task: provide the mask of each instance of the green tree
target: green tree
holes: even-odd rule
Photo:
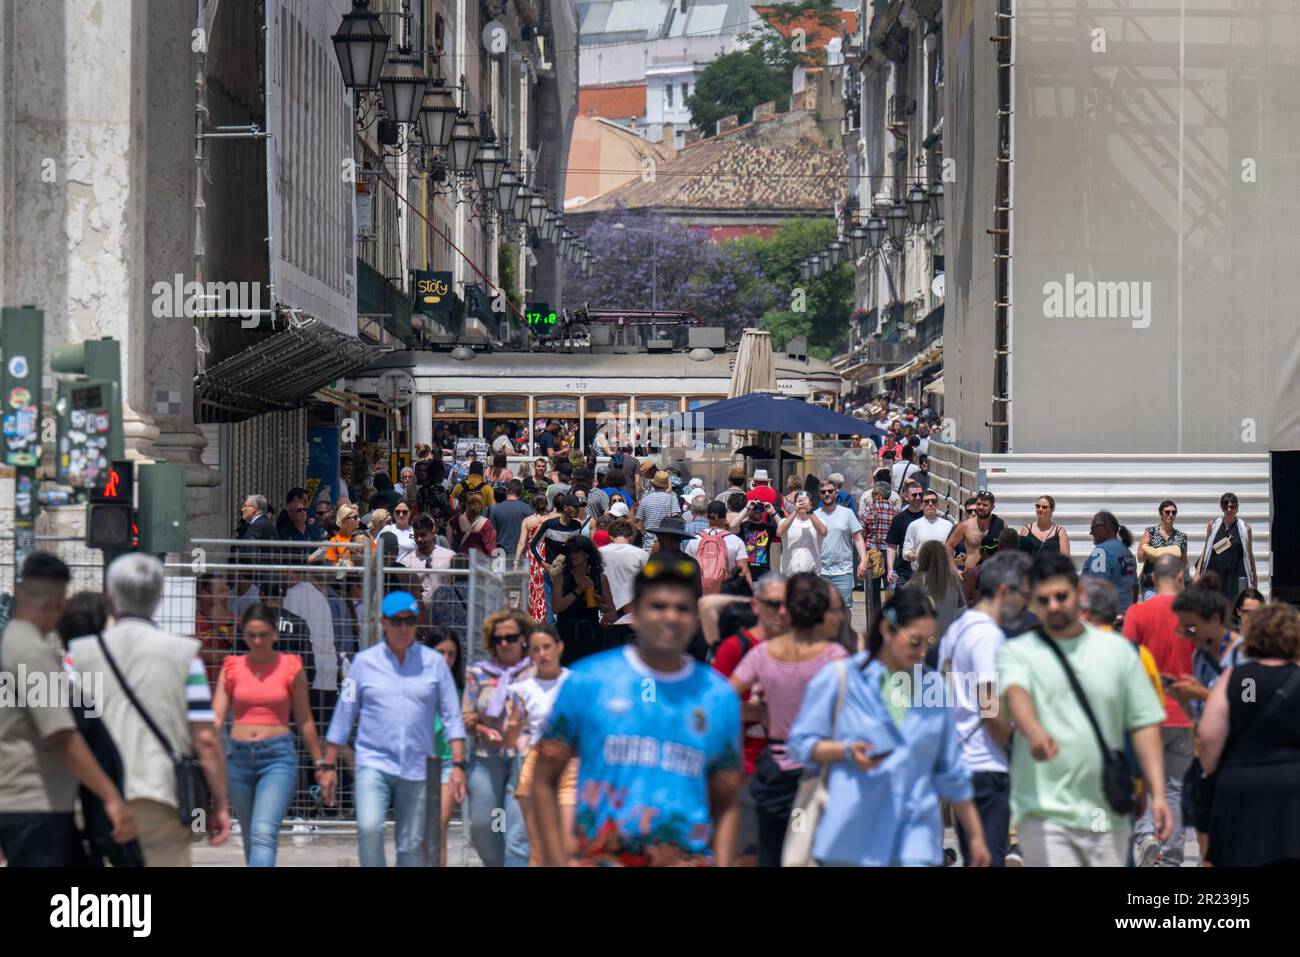
[[[742,123],[749,121],[755,106],[766,101],[776,101],[778,111],[788,110],[791,85],[789,76],[765,61],[759,49],[751,48],[725,54],[712,61],[701,73],[694,90],[685,103],[691,111],[692,122],[697,128],[712,135],[720,118],[735,114]]]
[[[764,62],[781,71],[786,77],[791,77],[795,66],[816,66],[825,62],[826,54],[825,49],[808,49],[808,36],[801,38],[789,36],[774,27],[802,27],[806,29],[816,23],[838,31],[840,21],[831,0],[802,0],[802,2],[778,3],[766,9],[762,23],[740,37],[742,41],[757,49]]]
[[[522,304],[519,296],[515,265],[518,249],[513,243],[501,243],[498,248],[498,267],[499,287],[505,291],[507,300],[517,309],[522,310]]]
[[[802,260],[825,247],[835,236],[835,223],[829,219],[791,220],[782,225],[770,239],[746,237],[734,241],[739,253],[755,262],[765,281],[779,290],[779,305],[765,312],[761,324],[771,334],[776,348],[783,348],[789,340],[804,335],[808,337],[810,353],[828,360],[847,340],[854,285],[852,267],[847,262],[805,283],[798,270]]]

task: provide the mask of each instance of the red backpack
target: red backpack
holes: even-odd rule
[[[728,576],[728,548],[725,540],[726,533],[717,529],[710,529],[699,534],[695,558],[701,569],[702,590],[706,594],[715,594],[719,592],[722,584]]]

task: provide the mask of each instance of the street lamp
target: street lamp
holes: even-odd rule
[[[547,212],[547,202],[539,192],[535,192],[528,210],[528,221],[531,227],[536,231],[540,231]]]
[[[854,225],[849,234],[854,260],[864,255],[867,249],[868,238],[866,229],[860,225]]]
[[[906,235],[908,220],[908,214],[902,202],[898,201],[890,205],[885,214],[885,219],[889,236],[896,240],[902,240]]]
[[[520,184],[514,172],[506,164],[496,191],[498,208],[507,215],[512,214],[514,207],[514,194],[519,189]]]
[[[944,213],[944,188],[941,182],[934,184],[929,191],[928,196],[930,208],[931,218],[937,221],[943,219]]]
[[[479,150],[479,137],[467,113],[463,112],[458,113],[450,142],[451,160],[452,167],[459,175],[466,176],[472,175],[474,170],[473,164]]]
[[[922,226],[926,222],[930,212],[929,200],[925,187],[917,181],[909,191],[906,202],[908,217],[913,226]]]
[[[419,121],[424,95],[429,88],[429,80],[424,71],[421,58],[412,54],[410,46],[402,46],[397,54],[388,58],[379,79],[379,83],[389,119],[400,124],[414,124]]]
[[[431,84],[424,98],[419,117],[423,141],[429,149],[446,149],[450,141],[456,120],[457,108],[454,101],[441,78],[437,78]]]
[[[887,227],[884,219],[879,216],[873,216],[869,218],[866,228],[868,246],[872,249],[879,249],[887,231]]]
[[[553,242],[561,221],[561,216],[553,210],[546,214],[545,218],[541,227],[542,237],[545,242]]]
[[[353,0],[351,11],[343,17],[338,31],[331,37],[345,87],[350,90],[366,90],[378,87],[390,38],[378,15],[369,10],[369,0]]]
[[[504,168],[506,162],[496,145],[495,140],[487,130],[486,122],[483,127],[485,131],[482,145],[474,162],[480,187],[490,194],[495,193],[501,181]]]
[[[621,222],[614,224],[612,228],[624,232],[637,232],[649,234],[652,238],[652,311],[657,311],[657,245],[658,231],[651,229],[644,229],[630,228]]]
[[[526,222],[534,195],[532,190],[521,179],[519,188],[513,197],[513,218],[519,222]]]

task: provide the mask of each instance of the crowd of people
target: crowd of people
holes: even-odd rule
[[[1047,494],[1019,530],[996,515],[994,495],[980,491],[950,520],[918,461],[926,423],[899,426],[900,448],[858,445],[874,481],[860,493],[843,475],[793,477],[779,489],[765,470],[733,469],[721,491],[622,450],[602,461],[548,449],[521,480],[498,460],[451,462],[427,448],[397,485],[376,469],[367,503],[320,501],[295,488],[274,518],[261,495],[248,495],[240,508],[238,572],[198,578],[196,640],[169,635],[155,622],[164,576],[156,558],[126,554],[108,568],[104,594],[67,595],[68,567],[42,552],[28,558],[0,650],[0,670],[104,676],[95,709],[35,706],[0,709],[0,847],[11,864],[188,864],[193,833],[221,844],[236,821],[248,866],[274,866],[282,826],[300,798],[303,755],[320,805],[338,806],[348,779],[362,865],[383,866],[389,814],[398,866],[421,864],[427,840],[444,849],[456,805],[485,866],[584,864],[855,865],[1179,865],[1187,832],[1197,835],[1204,864],[1300,862],[1299,613],[1257,591],[1252,534],[1230,492],[1194,560],[1168,500],[1137,543],[1109,511],[1096,513],[1081,577]],[[463,582],[451,573],[470,551],[526,561],[530,574],[521,606],[490,613],[471,643]],[[369,554],[382,557],[381,640],[363,648],[360,578],[342,575]],[[438,757],[439,835],[425,834],[430,758]],[[852,629],[852,607],[868,593],[875,611],[861,636]]]

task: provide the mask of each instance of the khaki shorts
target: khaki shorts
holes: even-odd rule
[[[557,790],[558,803],[562,806],[576,806],[576,793],[578,762],[575,757],[568,762],[561,777]],[[514,794],[519,797],[529,797],[538,757],[536,748],[530,750],[521,766]]]

